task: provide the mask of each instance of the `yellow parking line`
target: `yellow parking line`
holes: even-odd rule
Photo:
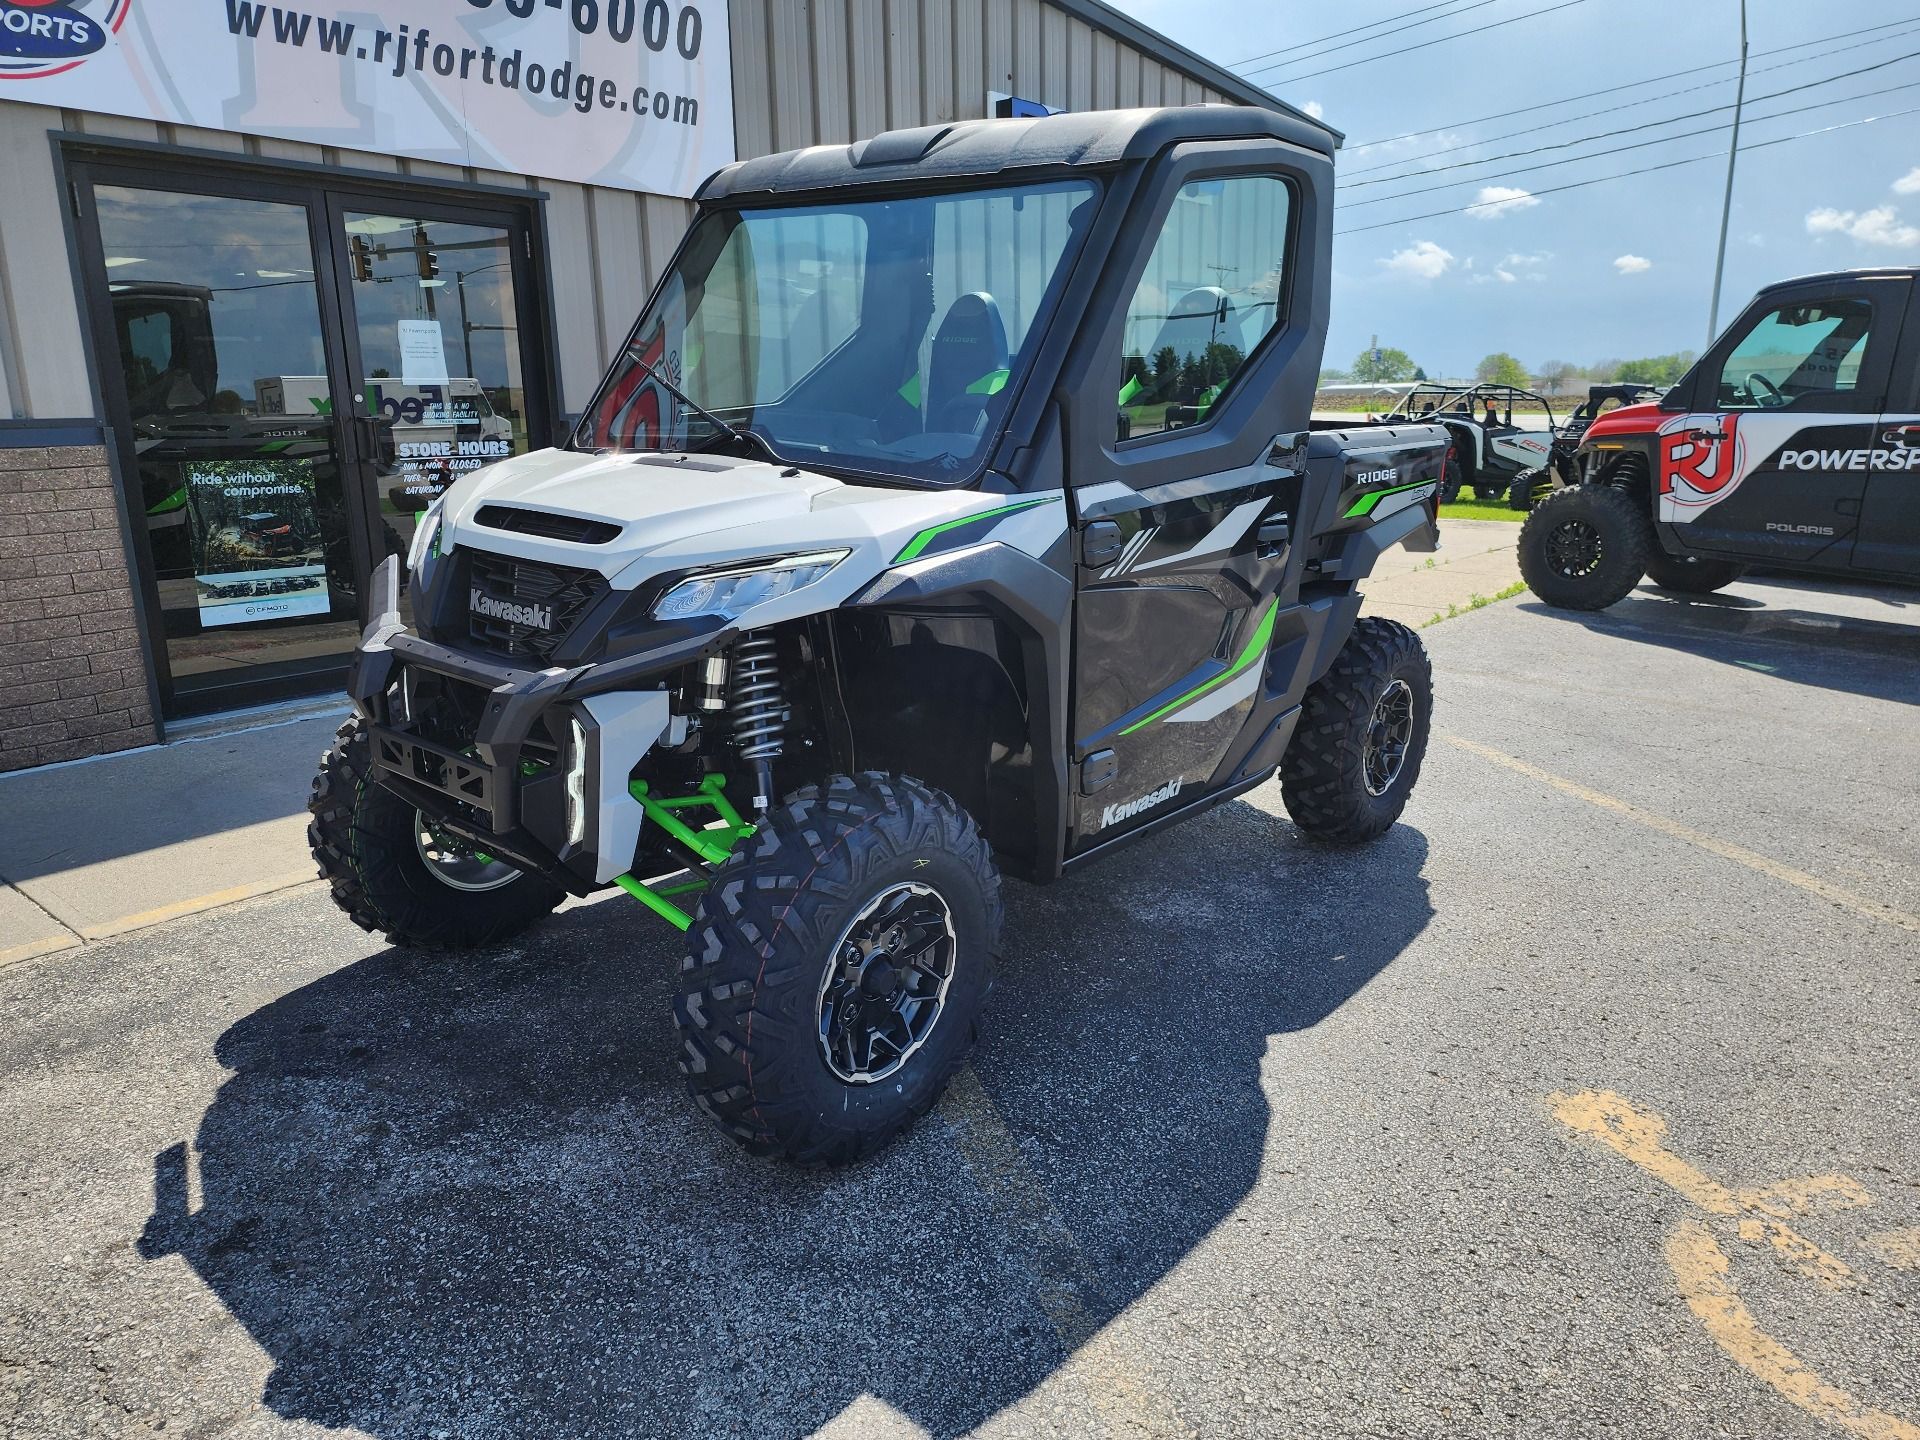
[[[1920,935],[1920,917],[1856,893],[1752,851],[1539,768],[1500,751],[1456,735],[1441,735],[1447,742],[1596,807],[1800,889],[1861,916]]]
[[[56,936],[15,946],[0,950],[0,967],[79,947],[83,941],[72,936]]]
[[[1045,1188],[1027,1165],[1017,1142],[970,1065],[957,1073],[939,1107],[960,1153],[983,1191],[1006,1213],[1035,1285],[1036,1298],[1061,1344],[1070,1354],[1063,1369],[1080,1382],[1088,1400],[1119,1433],[1143,1433],[1155,1436],[1191,1436],[1198,1433],[1178,1415],[1164,1389],[1149,1379],[1150,1358],[1122,1332],[1118,1317],[1101,1328],[1088,1311],[1082,1297],[1099,1295],[1100,1283],[1097,1272],[1052,1205]]]
[[[78,933],[88,941],[107,939],[183,917],[303,885],[320,883],[311,868],[192,897],[148,910],[78,927]]]

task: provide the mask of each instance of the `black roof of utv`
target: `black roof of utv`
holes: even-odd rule
[[[850,145],[823,145],[750,159],[722,168],[701,187],[695,199],[707,203],[909,179],[932,180],[991,175],[1009,171],[1107,166],[1149,158],[1170,144],[1193,140],[1279,139],[1332,158],[1339,136],[1308,118],[1252,106],[1210,104],[1170,108],[1075,112],[1035,118],[978,120],[886,132]]]

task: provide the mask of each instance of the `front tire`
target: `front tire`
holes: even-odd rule
[[[1439,496],[1440,504],[1451,504],[1457,502],[1463,483],[1463,471],[1459,461],[1455,455],[1450,452],[1445,465]]]
[[[1328,673],[1308,689],[1297,728],[1281,764],[1282,799],[1295,824],[1312,839],[1338,844],[1358,844],[1375,838],[1393,825],[1403,811],[1421,768],[1430,728],[1432,701],[1431,666],[1417,633],[1396,622],[1370,617],[1359,620]]]
[[[1640,500],[1628,491],[1606,486],[1584,485],[1547,495],[1522,524],[1518,547],[1520,572],[1532,592],[1551,607],[1600,611],[1625,597],[1641,579],[1654,544],[1653,528]]]
[[[465,950],[503,941],[550,914],[566,893],[544,880],[468,849],[424,822],[417,809],[372,779],[371,744],[364,720],[354,718],[341,727],[332,746],[323,756],[310,792],[308,839],[321,878],[329,882],[334,902],[363,930],[382,933],[394,944],[428,949]]]
[[[1688,594],[1709,594],[1724,588],[1745,573],[1746,566],[1733,562],[1668,556],[1664,551],[1648,554],[1646,561],[1646,577],[1661,588]]]
[[[698,1107],[748,1151],[815,1165],[845,1164],[874,1153],[932,1107],[967,1056],[990,983],[1003,917],[998,871],[976,824],[952,799],[908,777],[865,774],[799,790],[719,869],[699,908],[674,1005],[688,1089]]]

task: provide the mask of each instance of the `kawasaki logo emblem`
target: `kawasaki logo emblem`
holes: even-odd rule
[[[476,616],[550,632],[553,626],[553,609],[551,605],[525,604],[489,596],[478,587],[470,587],[470,611]]]
[[[1141,813],[1177,796],[1184,783],[1184,777],[1178,777],[1133,801],[1111,804],[1105,807],[1096,828],[1103,829]]]

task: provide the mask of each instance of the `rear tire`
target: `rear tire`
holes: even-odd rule
[[[1523,523],[1517,549],[1521,574],[1534,594],[1551,607],[1600,611],[1625,597],[1641,579],[1655,542],[1651,523],[1636,495],[1614,487],[1584,485],[1547,495]]]
[[[911,778],[868,773],[795,792],[718,870],[699,908],[674,1005],[688,1089],[699,1109],[747,1150],[805,1164],[846,1164],[877,1151],[933,1106],[970,1050],[998,948],[1003,915],[998,871],[977,825],[952,799]]]
[[[1550,484],[1550,473],[1544,468],[1536,468],[1523,472],[1514,478],[1509,490],[1508,499],[1509,506],[1515,510],[1525,512],[1534,508],[1537,493],[1541,487]]]
[[[340,728],[333,746],[323,756],[310,793],[308,838],[321,878],[329,881],[334,902],[363,930],[382,933],[395,945],[460,951],[503,941],[550,914],[566,893],[533,873],[513,873],[510,867],[439,838],[422,839],[419,812],[411,804],[372,780],[371,745],[364,721],[355,717]],[[444,846],[450,862],[443,871],[428,861],[427,853],[440,854]]]
[[[1650,552],[1646,559],[1646,576],[1656,585],[1663,589],[1690,594],[1708,594],[1722,589],[1745,573],[1746,566],[1734,562],[1673,557],[1662,551]]]
[[[1417,633],[1396,622],[1370,617],[1359,620],[1328,673],[1308,689],[1299,723],[1280,767],[1283,801],[1295,824],[1312,839],[1335,844],[1356,844],[1376,838],[1397,821],[1418,778],[1430,730],[1432,699],[1431,666]]]

